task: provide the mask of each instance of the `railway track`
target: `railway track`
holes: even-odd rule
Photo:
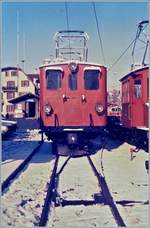
[[[54,165],[49,170],[51,173],[50,178],[49,175],[49,171],[47,176],[44,181],[42,186],[44,186],[42,193],[44,190],[44,196],[39,204],[40,204],[40,211],[37,217],[38,217],[34,223],[34,225],[39,226],[44,226],[49,225],[50,220],[54,217],[54,224],[55,222],[55,209],[58,208],[58,213],[59,215],[60,210],[59,208],[63,208],[71,205],[73,209],[76,206],[89,206],[88,209],[89,211],[90,205],[95,213],[95,209],[99,211],[99,217],[100,219],[103,213],[107,216],[106,212],[108,209],[109,213],[107,220],[109,220],[109,215],[112,222],[118,226],[126,226],[126,225],[117,207],[118,204],[123,205],[123,204],[136,203],[130,201],[114,201],[108,186],[105,179],[104,172],[102,154],[106,144],[107,139],[103,140],[101,151],[99,152],[101,159],[99,163],[101,167],[100,167],[99,171],[96,167],[91,156],[87,154],[87,156],[81,158],[82,160],[79,159],[82,169],[82,164],[84,167],[83,161],[86,161],[88,169],[91,174],[92,178],[96,180],[93,185],[94,187],[91,192],[94,193],[91,199],[84,195],[82,200],[79,195],[75,195],[78,193],[74,193],[74,188],[72,191],[74,196],[77,196],[77,198],[68,200],[68,196],[62,196],[60,186],[60,177],[63,172],[65,168],[68,164],[69,160],[78,160],[72,156],[65,158],[58,155],[54,158]],[[11,173],[11,179],[10,176],[8,182],[3,187],[3,192],[10,184],[14,177]],[[28,163],[34,154],[36,154],[41,144],[32,152],[32,156],[30,155],[28,159]],[[49,178],[47,185],[45,189],[45,181],[47,182],[48,176]],[[79,180],[78,182],[78,186],[82,186]],[[68,194],[68,186],[66,191],[65,187],[64,189]],[[88,221],[88,216],[84,219]],[[83,191],[80,187],[79,192]],[[97,178],[93,178],[93,173],[94,175]],[[138,203],[142,203],[140,200]],[[92,180],[90,177],[89,181]],[[20,168],[20,173],[22,170]],[[80,177],[81,181],[82,183],[82,179]],[[95,185],[97,182],[97,186]],[[96,223],[99,225],[100,223]],[[57,220],[56,225],[57,227]],[[70,177],[70,172],[69,175]],[[55,224],[54,225],[55,228]]]
[[[28,157],[24,160],[23,161],[8,177],[3,181],[2,186],[2,193],[11,185],[15,177],[19,176],[26,165],[30,162],[33,157],[38,151],[43,143],[43,141],[40,141],[38,146],[30,153]]]
[[[57,193],[58,180],[59,176],[63,170],[65,166],[66,166],[68,161],[69,161],[71,157],[67,158],[63,165],[61,167],[59,171],[57,173],[59,158],[59,156],[57,156],[55,160],[55,161],[52,173],[50,178],[49,185],[47,191],[47,193],[43,207],[43,209],[41,215],[39,224],[36,224],[40,226],[45,226],[47,222],[50,211],[52,204],[52,203],[56,203]]]
[[[50,210],[50,206],[51,207],[54,194],[55,188],[56,175],[57,169],[59,158],[59,156],[57,156],[54,164],[53,170],[51,175],[49,184],[48,188],[47,193],[43,207],[43,209],[41,214],[40,223],[39,221],[39,226],[45,226],[48,218],[48,214]]]
[[[87,154],[87,158],[92,170],[98,181],[100,190],[99,194],[94,194],[94,199],[92,200],[66,200],[60,197],[60,195],[58,191],[57,191],[59,180],[60,175],[70,159],[72,158],[71,156],[67,159],[61,167],[59,171],[57,171],[60,157],[58,155],[56,158],[53,169],[50,179],[44,204],[39,223],[36,225],[41,226],[46,226],[47,224],[48,219],[51,215],[51,210],[55,207],[63,206],[61,207],[63,207],[71,205],[72,206],[82,205],[86,206],[100,204],[108,205],[110,208],[116,224],[119,226],[126,226],[118,210],[116,204],[119,202],[114,202],[103,174],[98,172],[90,156],[88,155]],[[105,141],[104,144],[106,143]]]
[[[118,210],[115,202],[112,197],[107,184],[105,178],[102,174],[98,172],[93,163],[90,157],[91,156],[87,156],[89,163],[90,164],[95,175],[96,176],[99,183],[99,187],[100,187],[102,195],[104,199],[104,202],[108,205],[109,205],[110,208],[117,224],[119,226],[126,226]]]

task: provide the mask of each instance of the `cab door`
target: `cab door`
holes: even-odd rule
[[[46,68],[43,75],[43,79],[44,83],[40,85],[40,91],[41,111],[43,116],[41,117],[43,118],[45,122],[45,126],[61,126],[62,124],[63,119],[62,116],[62,107],[63,101],[62,103],[63,84],[63,77],[64,73],[63,68],[57,67],[58,66],[54,66],[52,67],[46,67]],[[52,113],[51,115],[47,115],[43,112],[44,106],[46,106],[51,107],[52,111]]]
[[[83,70],[83,77],[82,88],[83,86],[82,95],[82,105],[84,108],[83,115],[84,113],[84,125],[87,126],[104,126],[106,123],[105,115],[106,98],[106,81],[103,73],[100,67],[85,67]],[[99,105],[105,110],[104,112],[103,112],[99,115],[96,111],[96,106]]]
[[[81,91],[80,86],[80,74],[79,70],[74,72],[73,72],[68,69],[68,70],[65,76],[65,89],[63,95],[62,93],[63,101],[63,117],[64,117],[63,121],[63,125],[66,126],[82,126],[83,124],[83,114],[81,108],[81,102],[80,95]]]

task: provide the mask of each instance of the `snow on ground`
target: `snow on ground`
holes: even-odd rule
[[[41,137],[38,131],[36,130],[37,131],[30,130],[32,131],[25,132],[22,134],[18,132],[9,137],[2,141],[2,156],[1,175],[1,180],[4,181],[11,173],[14,170],[20,165],[23,160],[27,158],[27,157],[39,144],[40,137]]]
[[[54,161],[54,157],[51,153],[51,147],[49,142],[45,142],[41,148],[38,152],[32,159],[29,165],[24,171],[12,184],[7,192],[1,197],[2,209],[2,224],[4,228],[6,225],[17,226],[23,225],[26,226],[34,226],[38,222],[42,209],[42,207],[46,193],[47,182],[49,181]]]
[[[63,198],[68,199],[87,199],[85,200],[93,199],[93,193],[95,193],[99,192],[98,182],[95,176],[94,175],[92,170],[86,157],[81,157],[77,158],[73,158],[68,161],[67,165],[64,169],[62,173],[60,175],[60,190],[62,193]],[[63,163],[62,158],[60,164],[62,165]]]
[[[117,227],[117,226],[112,215],[109,207],[105,205],[106,206],[100,205],[86,206],[80,205],[82,206],[68,206],[60,208],[55,208],[50,219],[48,224],[47,225],[48,227],[61,228],[65,228],[63,227],[70,228],[80,228],[87,227],[85,228],[101,227],[105,227],[103,226],[110,227]]]
[[[111,192],[115,200],[131,200],[135,202],[125,206],[117,204],[121,214],[124,219],[127,226],[133,226],[148,227],[148,213],[149,209],[148,205],[144,204],[148,199],[148,175],[145,169],[144,163],[148,158],[148,154],[141,150],[140,150],[131,162],[130,158],[130,154],[129,150],[131,146],[129,144],[108,139],[107,141],[106,148],[103,153],[99,152],[91,156],[98,169],[100,169],[101,155],[103,155],[103,165],[105,177]],[[46,184],[49,180],[54,161],[54,157],[51,153],[51,147],[49,142],[45,142],[42,146],[37,155],[33,157],[31,163],[25,168],[23,173],[14,181],[6,193],[1,197],[2,209],[2,224],[4,228],[6,225],[23,226],[30,227],[35,225],[39,220],[42,209],[43,202],[46,195]],[[72,206],[58,207],[53,210],[49,219],[48,226],[57,228],[64,227],[92,227],[117,226],[108,206],[101,204],[102,205],[84,206]],[[93,199],[93,194],[99,192],[97,180],[93,173],[87,160],[84,156],[80,158],[73,158],[69,160],[60,177],[59,190],[64,199]],[[33,131],[30,130],[24,139],[24,135],[18,134],[16,138],[12,141],[3,141],[3,152],[4,158],[2,167],[6,166],[6,170],[13,165],[13,159],[19,161],[21,156],[22,160],[30,147],[39,142],[38,141],[40,136],[37,130]],[[65,157],[60,158],[59,169],[66,159]],[[137,201],[142,201],[139,203],[135,203]]]
[[[79,158],[73,158],[69,161],[61,174],[59,182],[59,186],[58,191],[63,199],[70,200],[94,200],[93,195],[95,193],[99,193],[100,191],[98,184],[97,178],[95,177],[90,165],[86,157],[81,157]],[[112,225],[116,226],[114,219],[108,206],[101,204],[103,205],[83,206],[84,205],[78,206],[74,206],[58,207],[53,210],[52,215],[49,219],[48,226],[53,227],[83,227],[81,226],[87,227],[91,227],[108,225]],[[58,166],[62,165],[66,158],[62,158]]]
[[[124,142],[121,146],[119,141],[115,141],[109,140],[106,145],[106,148],[103,152],[102,157],[104,173],[107,182],[113,197],[116,201],[125,200],[130,200],[136,202],[131,203],[127,206],[117,205],[120,211],[123,218],[125,218],[126,224],[129,226],[137,225],[141,227],[148,227],[149,219],[149,205],[146,204],[149,198],[148,191],[149,193],[149,184],[148,175],[145,168],[145,161],[149,159],[149,154],[142,150],[141,149],[138,153],[134,153],[134,157],[133,160],[130,159],[131,157],[130,149],[132,146]],[[101,153],[92,157],[96,165],[100,170]],[[141,201],[139,203],[136,201]],[[116,142],[116,147],[115,145]]]

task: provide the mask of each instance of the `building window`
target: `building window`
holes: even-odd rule
[[[15,87],[15,81],[7,81],[7,87]]]
[[[16,71],[11,71],[11,76],[18,76],[18,71],[14,70]]]
[[[134,82],[135,96],[136,98],[140,98],[142,96],[141,85],[141,80],[135,80]]]
[[[87,90],[95,90],[99,89],[99,72],[100,74],[99,70],[86,70],[84,76],[84,88]]]
[[[9,71],[5,71],[5,76],[9,76]]]
[[[7,105],[6,107],[6,111],[7,113],[12,112],[14,112],[15,108],[14,109],[14,105]]]
[[[21,81],[21,87],[29,87],[29,81],[28,80],[25,80]]]
[[[7,92],[7,98],[8,100],[11,99],[15,98],[15,92]]]

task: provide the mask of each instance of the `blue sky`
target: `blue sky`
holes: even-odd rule
[[[53,34],[59,30],[67,29],[67,26],[64,2],[47,2],[35,3],[28,2],[24,3],[15,2],[17,3],[3,3],[2,8],[2,67],[9,66],[17,66],[17,40],[16,36],[17,30],[17,10],[19,13],[19,34],[20,40],[19,47],[19,60],[23,59],[23,36],[25,36],[25,71],[28,73],[32,73],[42,62],[45,58],[49,58],[50,54],[54,54],[54,47]],[[148,2],[109,2],[96,2],[95,4],[99,23],[106,63],[108,67],[115,61],[135,37],[137,24],[142,20],[148,20]],[[90,2],[70,2],[68,5],[68,12],[70,29],[84,30],[89,34],[90,38],[88,42],[89,52],[89,61],[101,63],[103,64],[103,60],[99,43],[97,30],[92,3]],[[108,74],[108,86],[116,86],[120,83],[118,81],[121,76],[130,69],[132,59],[131,56],[131,49],[129,49],[125,56],[117,63]]]

